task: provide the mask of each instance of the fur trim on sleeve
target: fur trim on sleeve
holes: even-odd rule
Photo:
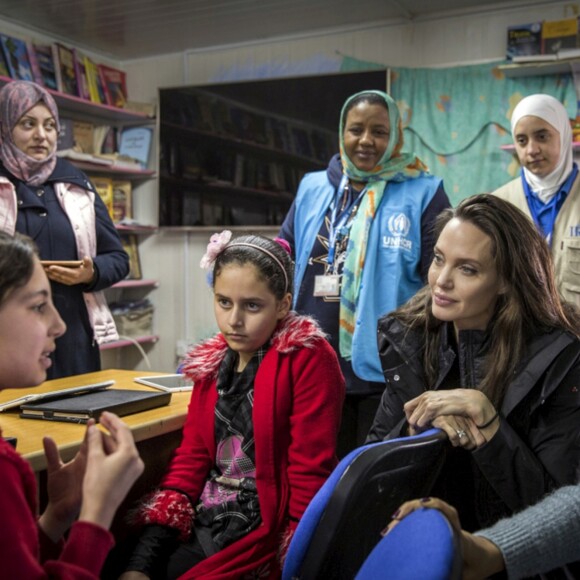
[[[176,529],[179,533],[179,540],[186,541],[191,534],[195,511],[188,497],[184,494],[174,490],[168,489],[165,490],[159,490],[144,497],[141,504],[131,515],[131,523],[140,526],[151,524],[156,524]]]
[[[295,530],[288,526],[284,531],[281,538],[277,553],[277,559],[279,563],[281,568],[283,568],[289,547],[294,534]]]

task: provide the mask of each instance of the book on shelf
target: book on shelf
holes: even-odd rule
[[[74,134],[73,130],[74,122],[72,119],[61,117],[59,121],[59,132],[57,140],[57,150],[60,151],[74,148]]]
[[[154,103],[141,102],[132,100],[127,100],[124,106],[125,110],[145,115],[152,118],[155,117],[156,111],[156,107]]]
[[[147,127],[131,127],[123,130],[120,135],[119,142],[119,153],[133,158],[140,162],[142,168],[146,168],[148,164],[153,132],[151,128]]]
[[[512,60],[516,57],[522,57],[526,56],[539,55],[542,50],[542,22],[534,22],[526,24],[507,26],[507,44],[506,55],[507,59]]]
[[[118,223],[132,219],[132,183],[128,180],[113,180],[112,184],[113,188],[113,222]]]
[[[10,73],[8,68],[7,65],[3,50],[0,47],[0,76],[6,77],[10,77]]]
[[[113,167],[135,171],[143,169],[141,163],[137,160],[129,156],[119,153],[102,153],[98,154],[94,154],[93,157],[101,160],[106,161]]]
[[[128,253],[130,269],[127,279],[137,280],[142,279],[142,275],[137,236],[134,234],[123,234],[120,236],[123,248]]]
[[[73,125],[73,129],[74,147],[81,152],[90,154],[94,154],[94,135],[95,127],[93,123],[74,120]]]
[[[25,41],[17,38],[2,34],[0,34],[0,42],[9,74],[12,79],[18,80],[35,81],[29,58],[27,46]]]
[[[97,104],[106,104],[107,102],[98,66],[92,59],[85,55],[83,58],[89,93],[89,97],[91,101]]]
[[[279,150],[288,152],[292,152],[293,148],[290,139],[288,124],[283,120],[272,118],[270,123],[271,127],[274,147]]]
[[[293,142],[293,149],[296,154],[308,158],[312,157],[312,148],[308,131],[300,127],[292,127],[291,131]]]
[[[559,51],[566,48],[578,48],[578,19],[575,17],[560,20],[544,21],[542,27],[542,54],[558,54]]]
[[[90,93],[88,84],[88,80],[86,72],[86,68],[84,59],[84,55],[76,49],[74,51],[74,65],[77,82],[78,93],[81,98],[88,100],[90,100]]]
[[[114,215],[113,206],[114,203],[113,182],[112,178],[101,176],[90,176],[95,189],[104,203],[112,220]]]
[[[115,148],[110,151],[105,151],[104,149],[109,147],[109,143],[105,148],[105,141],[109,138],[109,134],[112,132],[113,128],[108,125],[95,125],[93,132],[93,150],[95,154],[114,152]]]
[[[73,49],[59,43],[54,43],[56,56],[55,61],[55,68],[57,71],[57,80],[59,84],[59,91],[74,96],[80,96],[78,85],[78,80],[76,76],[75,63],[75,53]]]
[[[89,153],[85,153],[78,151],[73,148],[68,149],[57,150],[57,156],[68,159],[74,161],[78,161],[92,163],[105,166],[112,166],[114,162],[110,159],[102,158],[101,156],[97,156]]]
[[[41,80],[37,82],[47,88],[55,91],[59,90],[57,80],[53,52],[53,46],[49,44],[42,44],[32,43],[31,48],[31,64],[35,69],[33,59],[36,63]]]
[[[26,41],[27,54],[29,60],[33,78],[34,82],[44,87],[44,83],[36,56],[36,55],[32,41]]]
[[[214,118],[212,112],[212,106],[210,101],[205,95],[200,95],[197,99],[199,114],[199,124],[198,129],[206,131],[213,131],[214,127]]]
[[[124,71],[102,64],[98,64],[98,67],[102,81],[107,103],[112,106],[123,108],[127,100],[126,75]]]

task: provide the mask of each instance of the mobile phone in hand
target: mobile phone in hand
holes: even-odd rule
[[[41,260],[41,264],[45,267],[52,266],[58,266],[72,268],[78,268],[82,266],[83,262],[82,260]]]

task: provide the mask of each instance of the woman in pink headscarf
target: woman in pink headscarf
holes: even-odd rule
[[[128,257],[122,247],[119,236],[104,204],[87,176],[67,161],[56,156],[57,140],[60,127],[57,105],[48,91],[33,82],[15,81],[4,86],[0,92],[0,229],[12,234],[17,231],[32,237],[39,248],[41,260],[80,261],[81,267],[46,266],[46,273],[51,282],[55,304],[69,331],[58,340],[48,378],[56,378],[100,370],[99,344],[118,338],[114,322],[105,300],[102,290],[123,279],[129,272]]]
[[[524,98],[514,109],[511,120],[511,128],[516,152],[522,167],[520,177],[503,186],[493,193],[514,204],[531,218],[551,245],[559,291],[565,299],[580,306],[580,198],[580,182],[577,165],[573,162],[571,125],[565,108],[556,98],[545,94],[535,94]]]

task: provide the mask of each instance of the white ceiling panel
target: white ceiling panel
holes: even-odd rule
[[[375,24],[422,20],[446,14],[497,10],[502,8],[546,4],[545,0],[514,1],[510,0],[483,3],[479,0],[0,0],[0,18],[109,56],[118,60],[127,60],[163,54],[320,32],[324,30],[348,29]]]

